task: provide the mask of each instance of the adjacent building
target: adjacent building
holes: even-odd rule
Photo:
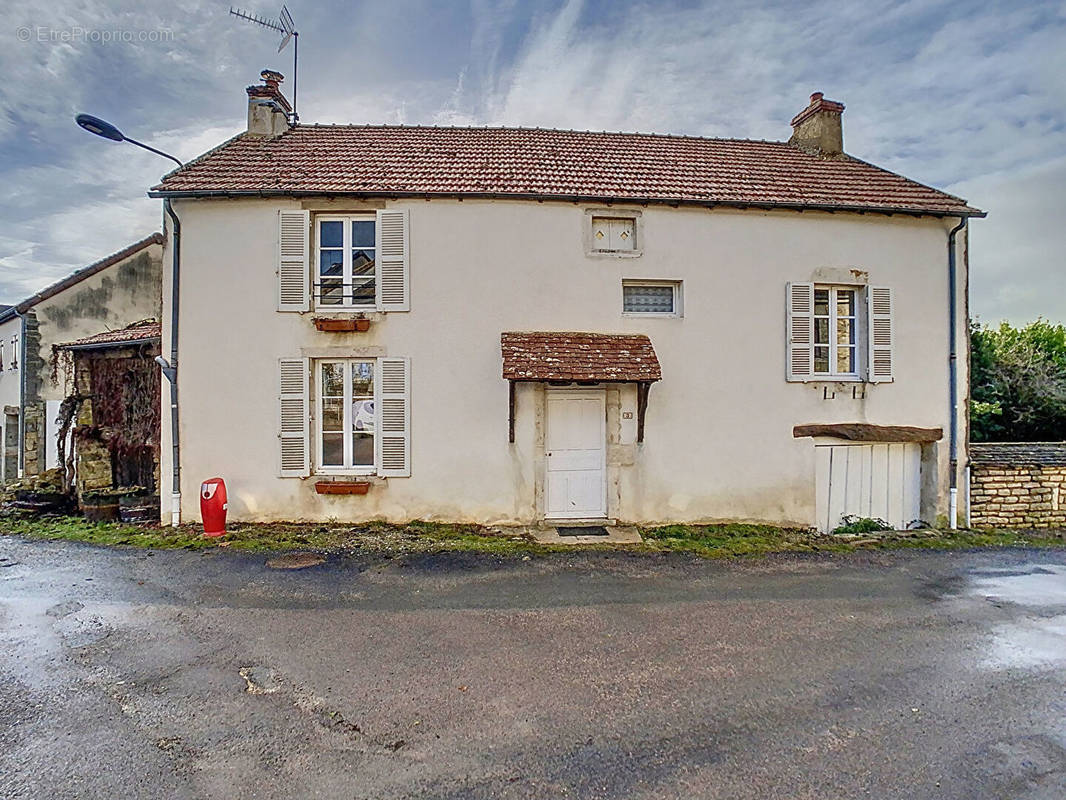
[[[816,94],[792,122],[792,138],[781,142],[522,128],[458,128],[364,125],[290,125],[278,73],[264,73],[264,84],[249,88],[248,130],[167,176],[150,194],[167,200],[180,222],[180,293],[164,270],[163,354],[177,353],[179,494],[162,498],[163,517],[198,518],[198,484],[218,474],[228,482],[230,517],[242,520],[452,520],[502,524],[594,520],[649,523],[743,520],[832,528],[845,514],[880,517],[898,526],[947,520],[965,465],[967,382],[966,221],[984,214],[964,201],[844,153],[840,105]],[[173,476],[168,389],[164,389],[162,485]],[[164,263],[170,264],[175,237],[166,237]]]
[[[2,479],[6,482],[58,466],[57,419],[61,402],[73,389],[60,367],[60,346],[87,337],[124,328],[137,321],[159,319],[161,302],[161,267],[163,236],[157,232],[68,276],[15,305],[0,311],[0,403],[3,407],[3,444]]]

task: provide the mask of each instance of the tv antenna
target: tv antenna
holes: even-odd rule
[[[295,28],[294,22],[287,7],[283,5],[277,20],[265,18],[255,13],[232,7],[230,9],[230,14],[236,17],[283,34],[277,53],[281,53],[291,39],[294,47],[292,94],[293,95],[291,120],[294,125],[298,122],[297,103],[298,33]]]

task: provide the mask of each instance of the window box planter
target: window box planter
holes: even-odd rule
[[[324,332],[366,332],[370,326],[370,320],[359,318],[314,318],[313,321],[317,330]]]
[[[370,483],[366,481],[319,481],[314,484],[318,494],[339,495],[366,495],[370,488]]]

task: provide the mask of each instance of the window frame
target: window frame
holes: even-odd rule
[[[864,372],[863,352],[867,334],[865,287],[853,285],[826,283],[813,283],[813,302],[811,350],[811,374],[813,380],[862,381]],[[841,291],[853,293],[853,314],[849,317],[853,322],[854,343],[842,346],[837,340],[836,332],[838,320],[842,319],[838,313],[838,295]],[[838,372],[835,368],[838,362],[838,351],[844,348],[854,349],[854,370],[850,372]],[[825,372],[817,370],[817,349],[828,346],[830,370]],[[817,314],[817,292],[829,290],[828,316]],[[818,320],[828,319],[829,343],[821,343],[817,342],[818,330]]]
[[[312,359],[310,405],[314,418],[312,456],[312,473],[320,475],[370,476],[379,472],[380,453],[379,441],[380,431],[380,358],[370,357],[328,357]],[[368,363],[372,365],[374,382],[372,399],[374,403],[375,423],[373,434],[373,464],[352,466],[349,462],[352,455],[350,442],[352,430],[352,405],[355,397],[352,393],[351,366],[355,363]],[[324,364],[345,364],[343,384],[345,394],[341,397],[344,408],[342,426],[344,437],[345,466],[323,466],[323,410],[322,373]]]
[[[584,217],[583,237],[586,256],[592,258],[612,259],[637,258],[643,255],[645,243],[645,236],[643,216],[640,209],[621,207],[589,207],[584,210]],[[633,249],[617,250],[597,249],[594,237],[594,220],[600,218],[628,220],[632,221],[635,240]]]
[[[623,278],[621,282],[621,312],[623,317],[646,318],[680,318],[684,317],[683,298],[683,280],[645,279],[633,279]],[[671,287],[673,291],[673,312],[653,312],[625,311],[625,288],[630,287]]]
[[[311,300],[315,311],[349,313],[375,311],[380,308],[380,263],[378,227],[378,217],[376,212],[347,214],[318,214],[313,216],[314,256],[311,272]],[[338,304],[326,304],[321,301],[321,255],[323,248],[322,243],[321,226],[322,222],[342,222],[343,230],[341,250],[343,255],[341,283],[342,299],[352,294],[355,286],[351,263],[352,239],[351,224],[355,221],[369,221],[374,223],[375,239],[373,247],[374,253],[374,299],[372,303],[358,305],[345,302]],[[325,250],[337,250],[334,246]]]

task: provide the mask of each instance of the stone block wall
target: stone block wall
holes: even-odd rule
[[[38,320],[35,312],[31,311],[25,315],[24,342],[24,355],[22,368],[25,372],[24,422],[23,445],[23,475],[34,475],[44,471],[47,442],[45,438],[47,427],[46,423],[45,404],[41,399],[43,363],[39,353],[41,339]]]
[[[1058,443],[971,444],[970,523],[973,528],[990,527],[1028,529],[1066,529],[1066,444]]]

